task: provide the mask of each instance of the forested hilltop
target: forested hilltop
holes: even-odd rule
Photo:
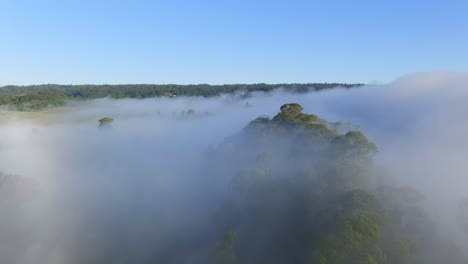
[[[349,88],[360,86],[364,84],[326,83],[308,83],[304,84],[248,84],[214,85],[203,84],[191,85],[182,85],[168,84],[164,85],[146,84],[104,85],[63,85],[51,84],[24,86],[6,86],[0,87],[0,106],[5,106],[10,109],[22,111],[29,111],[40,110],[47,107],[54,106],[59,106],[70,100],[84,100],[108,97],[117,99],[122,98],[139,98],[189,96],[196,96],[211,97],[218,96],[222,94],[237,94],[248,96],[250,92],[259,91],[268,92],[280,88],[284,89],[291,92],[306,92],[341,87]]]
[[[230,195],[219,208],[214,220],[222,235],[212,254],[212,264],[257,263],[362,264],[408,264],[431,263],[468,263],[466,259],[449,240],[442,238],[437,227],[424,207],[424,196],[414,189],[393,183],[382,171],[373,166],[373,157],[378,148],[359,131],[342,131],[339,123],[330,123],[312,114],[303,113],[300,104],[284,104],[275,118],[260,117],[250,123],[241,134],[233,138],[213,156],[214,163],[223,162],[223,156],[241,151],[248,165],[239,171],[229,184]]]

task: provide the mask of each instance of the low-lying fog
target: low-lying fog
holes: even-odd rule
[[[225,184],[237,167],[236,160],[243,153],[232,153],[231,168],[226,168],[226,174],[206,175],[207,167],[216,167],[205,154],[228,138],[238,133],[253,119],[266,115],[273,117],[284,103],[299,103],[304,107],[304,111],[333,122],[341,121],[362,132],[379,147],[379,151],[375,157],[376,164],[396,181],[416,188],[426,195],[429,210],[445,232],[462,248],[468,235],[461,228],[456,216],[460,201],[468,198],[468,73],[433,72],[409,75],[388,84],[348,89],[340,88],[302,94],[287,93],[280,90],[268,93],[253,93],[250,97],[228,96],[213,98],[184,97],[180,98],[134,99],[102,99],[71,104],[65,107],[46,110],[38,113],[0,112],[0,171],[6,175],[15,175],[35,179],[33,194],[26,193],[24,202],[6,195],[0,205],[3,219],[0,225],[0,263],[75,263],[78,254],[82,260],[106,253],[117,255],[131,252],[140,263],[151,260],[148,247],[164,249],[177,238],[168,234],[181,233],[198,235],[196,231],[203,228],[220,202],[226,189]],[[98,126],[98,119],[109,116],[115,120],[108,125]],[[169,236],[172,241],[161,239]],[[192,108],[196,113],[187,113]]]

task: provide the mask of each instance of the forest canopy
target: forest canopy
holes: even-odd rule
[[[252,263],[373,264],[436,263],[447,261],[451,263],[465,263],[466,259],[449,244],[439,238],[436,229],[423,208],[424,197],[414,189],[394,184],[390,185],[383,174],[373,166],[372,158],[378,148],[359,131],[349,131],[344,134],[337,133],[333,124],[311,114],[304,113],[301,104],[284,104],[274,118],[261,117],[254,120],[237,136],[229,140],[225,149],[243,150],[244,155],[252,160],[249,166],[240,170],[230,183],[230,195],[223,203],[215,217],[221,236],[213,254],[213,264]]]
[[[59,85],[53,84],[22,86],[6,86],[0,87],[0,106],[6,106],[18,110],[28,111],[41,109],[52,106],[59,106],[64,104],[70,100],[85,100],[108,97],[116,99],[125,98],[145,98],[158,97],[195,96],[212,97],[224,94],[237,94],[248,97],[251,92],[258,91],[268,92],[280,88],[293,92],[305,93],[310,91],[328,89],[338,87],[350,88],[364,85],[362,84],[328,83],[307,83],[305,84],[248,84],[214,85],[203,84],[193,85],[180,85],[170,84],[164,85],[142,84],[112,85]]]

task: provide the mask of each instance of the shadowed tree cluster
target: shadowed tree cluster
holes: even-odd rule
[[[237,242],[234,247],[221,252],[229,252],[230,260],[217,258],[216,264],[233,263],[232,258],[243,264],[255,263],[366,264],[387,264],[426,263],[430,261],[450,259],[451,263],[464,263],[461,254],[449,245],[442,243],[421,204],[424,198],[413,189],[386,185],[372,163],[372,157],[377,151],[376,146],[359,131],[348,131],[343,134],[337,133],[342,129],[314,115],[303,113],[303,108],[298,104],[284,104],[277,115],[271,119],[267,117],[260,117],[250,123],[241,134],[230,139],[226,146],[229,150],[242,149],[244,156],[251,159],[250,165],[240,170],[230,182],[229,195],[220,207],[215,217],[215,222],[221,234],[236,234]]]

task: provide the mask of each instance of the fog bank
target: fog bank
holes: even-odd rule
[[[167,253],[173,245],[191,251],[202,233],[216,242],[216,232],[208,229],[212,216],[226,195],[228,181],[244,166],[241,152],[232,154],[229,161],[220,166],[208,155],[228,138],[238,134],[250,121],[260,116],[275,116],[282,104],[298,103],[304,107],[304,112],[314,114],[329,121],[349,123],[345,128],[362,131],[380,149],[375,158],[375,164],[397,184],[411,186],[421,191],[426,197],[428,210],[442,231],[462,249],[467,241],[467,210],[461,202],[468,199],[468,164],[468,103],[468,72],[432,72],[408,75],[388,84],[367,86],[350,89],[339,88],[307,93],[289,93],[279,90],[268,93],[253,93],[248,99],[230,95],[213,98],[192,97],[145,99],[103,99],[69,104],[65,107],[34,113],[2,112],[0,116],[0,170],[5,174],[34,179],[34,190],[23,199],[15,196],[26,194],[7,194],[0,205],[7,216],[1,224],[0,229],[5,238],[0,239],[0,263],[96,263],[109,261],[108,255],[113,255],[113,263],[128,263],[121,260],[130,260],[134,263],[147,263],[154,259],[154,254]],[[115,120],[107,126],[98,127],[98,119],[109,116]],[[203,258],[190,253],[194,264]],[[204,254],[204,248],[200,248],[200,256]],[[171,262],[185,263],[185,259]]]

